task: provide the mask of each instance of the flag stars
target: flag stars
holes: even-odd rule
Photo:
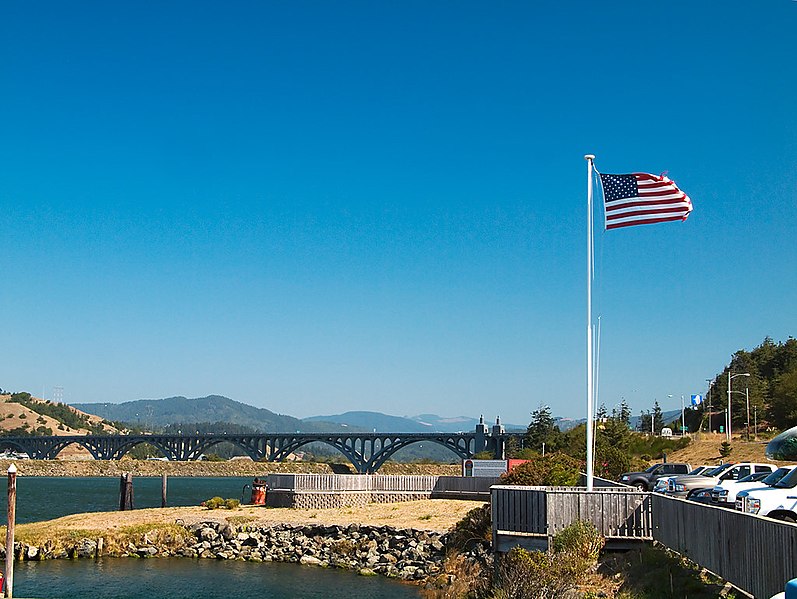
[[[604,190],[605,202],[607,202],[626,198],[630,198],[638,196],[638,187],[636,178],[632,175],[620,175],[602,174],[600,175]]]

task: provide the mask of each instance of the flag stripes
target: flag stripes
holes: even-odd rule
[[[606,230],[636,225],[685,220],[692,210],[691,200],[669,178],[645,173],[620,174],[599,174],[604,193]]]

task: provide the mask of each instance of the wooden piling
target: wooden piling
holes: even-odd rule
[[[119,509],[120,511],[131,510],[133,509],[133,478],[132,473],[125,473],[120,476],[120,500]]]
[[[16,479],[17,469],[13,462],[9,467],[7,472],[8,476],[7,532],[6,539],[6,559],[5,588],[5,597],[9,599],[13,599],[13,587],[14,559],[15,555],[14,546],[15,524],[16,496]]]
[[[161,507],[163,508],[167,507],[167,474],[163,472],[162,476],[161,495]]]

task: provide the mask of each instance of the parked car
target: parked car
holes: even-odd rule
[[[664,476],[657,479],[652,492],[665,493],[667,488],[668,482],[677,476]],[[704,466],[699,466],[688,472],[688,475],[696,475],[708,472],[716,468],[716,465],[702,465]]]
[[[793,523],[797,523],[797,468],[794,468],[780,480],[769,487],[752,489],[738,493],[736,501],[736,509],[747,513],[760,515]]]
[[[725,507],[735,507],[737,495],[742,491],[770,487],[778,482],[794,469],[797,465],[790,465],[781,467],[766,476],[761,476],[762,473],[755,473],[736,482],[730,481],[723,481],[711,490],[711,503]]]
[[[755,472],[739,480],[725,480],[712,487],[691,490],[687,495],[688,500],[717,506],[734,508],[736,494],[738,490],[753,488],[763,485],[763,479],[769,476],[773,476],[776,472],[770,473],[763,471],[761,472]],[[729,494],[733,496],[733,501],[727,503],[726,498]]]
[[[659,463],[651,466],[643,472],[632,472],[624,473],[619,477],[618,481],[624,484],[635,487],[640,490],[645,491],[649,491],[653,489],[656,482],[660,477],[666,476],[670,476],[689,473],[692,468],[689,464],[681,463]]]
[[[738,480],[756,472],[765,472],[770,473],[776,469],[773,465],[767,464],[743,462],[736,464],[729,463],[721,465],[709,472],[701,475],[687,475],[675,477],[668,482],[666,493],[669,496],[686,498],[690,491],[714,487],[722,481],[729,480]]]

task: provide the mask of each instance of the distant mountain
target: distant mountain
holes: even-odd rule
[[[433,431],[442,432],[470,432],[474,430],[479,421],[478,418],[464,416],[450,417],[442,417],[432,414],[421,414],[410,418],[412,420],[422,424],[430,426]],[[503,423],[507,431],[525,431],[528,426],[508,423]],[[485,418],[485,423],[490,429],[496,421]]]
[[[388,432],[439,432],[432,425],[407,418],[388,415],[379,412],[361,411],[350,411],[342,414],[308,417],[302,421],[309,423],[330,422],[365,431]]]
[[[480,419],[466,416],[444,417],[432,414],[425,414],[409,417],[402,417],[387,415],[379,412],[363,411],[351,411],[342,414],[315,416],[304,419],[305,422],[318,422],[322,421],[333,422],[343,425],[357,427],[369,431],[374,429],[378,432],[470,432],[474,430]],[[506,431],[526,431],[526,425],[505,424]],[[486,425],[491,428],[495,421],[486,421]]]
[[[333,423],[315,422],[305,422],[291,416],[277,414],[264,408],[259,408],[217,395],[211,395],[206,397],[189,399],[181,396],[155,400],[136,400],[118,404],[108,403],[90,403],[72,404],[75,408],[110,420],[133,424],[149,429],[176,424],[209,423],[224,422],[247,426],[261,432],[314,432],[343,430]]]

